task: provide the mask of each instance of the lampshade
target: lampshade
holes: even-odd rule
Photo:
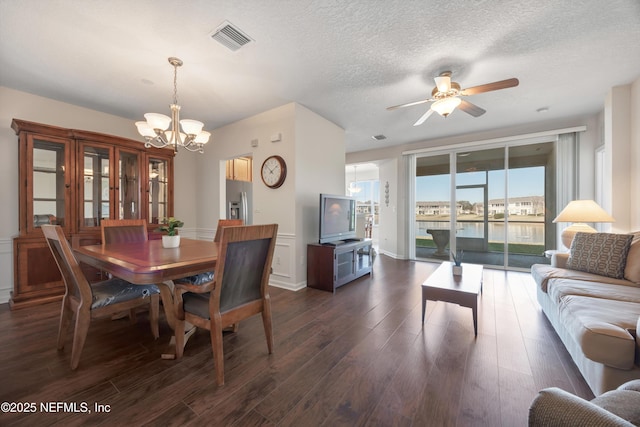
[[[570,248],[574,237],[577,232],[582,232],[595,233],[597,230],[584,223],[589,222],[615,222],[615,219],[605,211],[593,200],[576,200],[570,202],[553,221],[554,223],[561,222],[572,222],[573,224],[562,231],[561,238],[565,247]]]
[[[187,135],[185,133],[179,132],[178,135],[178,140],[181,144],[182,143],[184,142]],[[172,141],[174,132],[172,131],[165,131],[165,135],[168,141]]]
[[[434,78],[437,88],[439,92],[448,92],[451,88],[451,78],[452,77],[444,75],[446,76],[439,76]]]
[[[435,111],[441,115],[441,116],[446,117],[461,103],[461,99],[457,97],[450,97],[444,98],[439,100],[432,104],[431,109]]]
[[[168,129],[171,122],[171,118],[165,115],[157,113],[145,113],[144,116],[149,126],[153,129],[157,129],[164,130]]]
[[[567,205],[553,221],[554,223],[561,222],[615,222],[614,218],[605,211],[593,200],[574,200]]]
[[[179,121],[182,129],[186,134],[191,135],[197,135],[201,132],[204,125],[202,122],[188,119],[184,119]]]
[[[211,133],[207,131],[201,131],[195,139],[195,142],[198,143],[205,144],[210,141],[209,140],[211,135]]]
[[[146,121],[136,121],[135,124],[139,133],[143,136],[146,137],[154,138],[156,135],[155,131],[149,125]]]

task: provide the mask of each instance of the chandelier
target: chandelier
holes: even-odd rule
[[[171,117],[157,113],[148,113],[144,114],[146,121],[139,121],[135,123],[138,131],[146,140],[145,145],[146,148],[152,147],[163,148],[171,145],[176,152],[179,146],[193,152],[197,151],[203,154],[205,145],[209,140],[211,133],[203,130],[204,124],[199,121],[186,119],[180,120],[179,113],[181,107],[177,101],[177,68],[183,65],[183,61],[178,58],[171,57],[167,60],[174,68],[174,85],[173,102],[170,106],[171,110]]]
[[[351,182],[349,186],[348,190],[351,194],[352,195],[360,192],[361,190],[357,183],[357,169],[356,171],[357,166],[355,165],[353,166],[354,170],[354,181]]]

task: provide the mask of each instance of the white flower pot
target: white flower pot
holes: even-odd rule
[[[462,266],[459,266],[453,265],[452,268],[453,275],[457,276],[461,276],[462,274]]]
[[[175,248],[179,247],[180,243],[180,235],[170,236],[166,235],[162,235],[162,244],[164,248]]]

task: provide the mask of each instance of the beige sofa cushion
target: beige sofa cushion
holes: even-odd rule
[[[639,285],[640,285],[640,231],[631,234],[635,235],[631,244],[627,258],[624,274],[624,278]]]
[[[548,287],[547,292],[552,300],[557,304],[564,296],[573,295],[587,296],[595,298],[607,299],[640,303],[640,287],[622,285],[571,279],[562,279],[554,278],[548,282]]]
[[[624,278],[626,261],[630,246],[633,236],[628,234],[600,233],[591,233],[577,232],[572,242],[569,259],[567,262],[567,268],[619,279]]]
[[[543,292],[547,292],[548,284],[549,280],[558,278],[559,279],[571,279],[589,282],[602,283],[635,287],[640,289],[640,286],[630,281],[623,279],[616,279],[590,273],[562,268],[559,268],[544,264],[534,264],[531,268],[531,272],[532,276]]]
[[[562,297],[559,307],[559,319],[563,324],[569,334],[581,348],[585,356],[595,362],[601,363],[619,369],[631,369],[634,364],[636,344],[635,339],[629,331],[635,328],[640,314],[640,304],[626,301],[619,301],[573,295]]]

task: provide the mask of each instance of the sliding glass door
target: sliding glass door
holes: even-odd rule
[[[463,260],[466,262],[500,266],[504,265],[504,241],[496,235],[496,231],[504,228],[504,217],[503,212],[496,210],[495,206],[503,205],[505,192],[505,181],[504,164],[505,152],[504,148],[456,153],[456,203],[459,208],[456,218],[456,250],[464,255]]]
[[[450,154],[419,157],[416,162],[415,196],[415,258],[449,260],[449,250],[451,223],[451,193]]]
[[[551,222],[553,218],[545,209],[555,197],[554,141],[527,145],[501,146],[493,148],[415,156],[415,259],[447,260],[453,250],[464,256],[463,261],[491,266],[528,269],[533,263],[548,263],[543,251],[554,247],[555,235]]]

